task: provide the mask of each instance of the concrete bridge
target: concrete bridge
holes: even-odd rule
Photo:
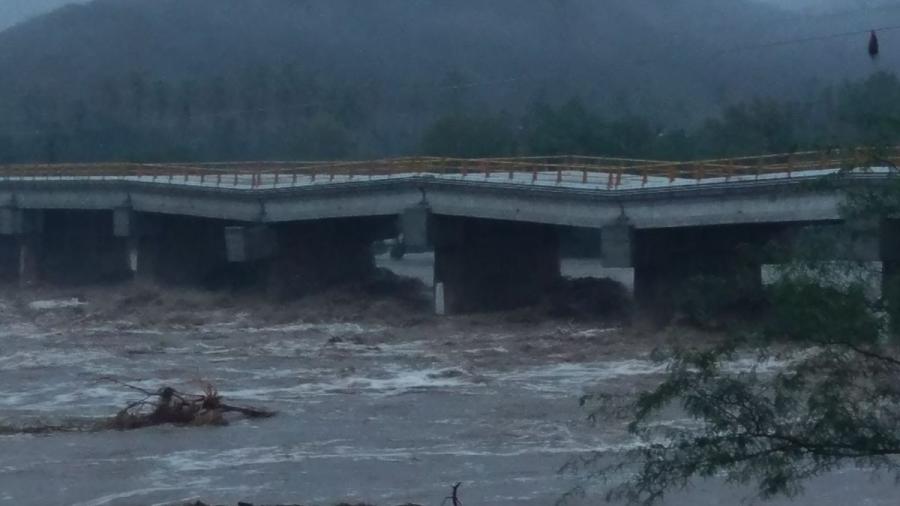
[[[560,243],[573,235],[594,243],[606,267],[633,269],[639,296],[655,284],[699,271],[728,272],[743,244],[758,244],[792,235],[798,228],[821,223],[840,228],[841,208],[847,189],[883,185],[893,179],[897,150],[880,156],[858,150],[850,152],[816,152],[723,160],[677,162],[581,157],[486,159],[409,158],[389,160],[331,163],[252,162],[207,164],[67,164],[0,167],[0,276],[26,285],[39,282],[78,283],[140,278],[173,283],[256,284],[277,296],[299,295],[372,272],[372,241],[401,236],[410,247],[433,248],[441,310],[453,313],[530,304],[559,276]],[[861,240],[853,227],[844,227],[854,243],[852,258],[886,265],[891,261],[887,227],[880,225],[874,239]]]

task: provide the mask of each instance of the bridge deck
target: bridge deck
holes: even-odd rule
[[[350,162],[237,162],[174,164],[134,163],[13,165],[0,166],[0,180],[119,180],[240,189],[286,188],[352,182],[395,180],[426,176],[451,181],[502,183],[593,190],[635,190],[686,186],[819,177],[840,173],[863,173],[886,174],[895,170],[900,157],[900,147],[879,152],[861,149],[848,151],[833,150],[727,159],[680,162],[574,156],[472,159],[422,157]]]
[[[113,174],[94,175],[68,174],[62,171],[57,175],[43,174],[0,175],[0,184],[4,181],[126,181],[183,186],[248,190],[281,189],[379,181],[392,181],[425,177],[448,181],[507,184],[547,188],[616,191],[648,190],[674,187],[682,188],[743,182],[811,179],[840,174],[859,174],[886,175],[894,172],[894,168],[882,166],[861,168],[849,170],[831,168],[821,169],[808,169],[792,172],[772,172],[750,175],[707,177],[696,179],[655,176],[644,177],[632,174],[621,174],[614,172],[591,172],[586,175],[579,171],[551,171],[457,174],[441,172],[411,172],[387,174],[287,174],[277,172],[186,174],[166,172],[155,174]]]

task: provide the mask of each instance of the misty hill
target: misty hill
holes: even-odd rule
[[[644,114],[664,122],[696,120],[716,111],[723,105],[758,95],[801,96],[821,84],[864,76],[874,68],[864,55],[866,36],[759,48],[769,42],[853,31],[900,22],[900,9],[892,8],[809,17],[749,1],[693,0],[452,0],[97,0],[92,3],[65,7],[0,33],[0,109],[6,112],[1,130],[14,141],[73,121],[96,132],[98,142],[105,142],[100,131],[120,131],[143,123],[219,127],[223,144],[228,144],[249,125],[270,129],[279,117],[282,129],[317,120],[322,145],[343,141],[334,137],[351,135],[360,154],[409,152],[424,127],[449,111],[522,111],[538,94],[555,101],[576,95],[614,115]],[[876,66],[897,69],[900,57],[888,50]],[[262,139],[254,151],[262,157],[268,152]],[[350,124],[355,132],[339,131]]]

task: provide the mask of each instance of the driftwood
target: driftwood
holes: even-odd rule
[[[274,416],[274,412],[255,408],[235,406],[224,403],[214,386],[207,384],[202,394],[187,394],[170,387],[163,387],[155,391],[148,390],[121,382],[111,378],[106,379],[143,394],[143,398],[130,403],[122,409],[106,423],[106,428],[122,430],[129,430],[164,424],[187,425],[227,425],[226,413],[236,413],[248,418],[265,418]]]

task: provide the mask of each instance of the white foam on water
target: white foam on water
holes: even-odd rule
[[[70,382],[64,384],[26,392],[6,392],[0,393],[0,405],[13,409],[33,411],[50,412],[65,410],[104,407],[119,407],[143,397],[141,393],[116,384],[92,384],[74,387]],[[158,388],[163,382],[159,380],[141,380],[128,383],[136,387],[152,391]]]
[[[389,395],[402,393],[417,390],[461,387],[472,384],[465,379],[466,374],[458,369],[446,368],[436,368],[415,370],[394,368],[389,370],[391,377],[383,378],[348,377],[337,388],[341,390],[348,390],[380,393]]]
[[[763,360],[753,357],[748,357],[736,359],[723,364],[722,370],[728,373],[738,373],[755,371],[761,373],[767,373],[779,371],[784,369],[794,362],[808,355],[808,352],[804,352],[795,354],[783,359],[778,359],[770,357]]]
[[[493,353],[506,354],[510,352],[507,348],[498,345],[498,346],[483,348],[474,348],[463,350],[463,354],[470,354],[479,355],[485,353]]]
[[[350,335],[357,335],[385,331],[387,327],[376,325],[369,326],[356,323],[337,322],[335,323],[295,323],[262,327],[248,327],[240,329],[243,332],[251,333],[302,332],[318,331],[331,336]]]
[[[438,445],[433,447],[393,448],[359,448],[351,446],[338,446],[329,448],[265,447],[248,447],[215,452],[209,452],[193,450],[172,453],[149,458],[162,463],[174,473],[205,472],[223,468],[246,467],[291,463],[309,460],[350,460],[357,461],[372,460],[384,462],[406,462],[415,458],[430,457],[480,457],[513,458],[528,456],[573,455],[595,453],[617,453],[643,447],[648,444],[634,439],[625,443],[584,445],[580,444],[551,445],[533,445],[512,449],[470,448],[457,445]]]
[[[357,357],[390,357],[427,356],[427,350],[422,343],[406,343],[392,344],[343,342],[323,342],[322,337],[303,337],[295,339],[284,339],[267,342],[254,349],[261,351],[263,355],[278,357],[315,356],[331,353],[344,353]]]
[[[321,339],[317,339],[306,337],[294,339],[284,339],[267,342],[258,347],[253,348],[251,353],[255,355],[263,355],[277,357],[293,357],[301,355],[312,355],[316,353],[321,346]]]
[[[189,487],[201,487],[208,486],[211,480],[207,479],[199,479],[183,483],[178,486],[156,486],[144,488],[102,496],[91,500],[74,504],[73,506],[100,506],[120,504],[146,504],[146,501],[134,501],[133,499],[139,497],[148,495],[159,492],[179,490]]]
[[[42,332],[37,326],[31,323],[23,322],[11,322],[0,325],[0,338],[33,339],[40,339],[52,334],[50,333]]]
[[[613,328],[599,328],[585,329],[573,332],[570,335],[574,337],[586,338],[590,338],[622,330],[621,328],[615,327]]]
[[[328,343],[320,348],[323,353],[330,351],[346,352],[356,357],[391,357],[414,356],[428,356],[429,354],[427,349],[423,343],[415,342],[392,344],[371,344],[347,342],[337,342],[335,343]]]
[[[96,350],[73,350],[51,349],[43,349],[39,350],[32,350],[20,351],[0,357],[0,371],[7,371],[51,367],[72,367],[91,363],[102,364],[108,364],[115,356],[109,352]]]
[[[33,301],[28,304],[28,307],[33,310],[45,310],[69,308],[83,306],[88,304],[76,298],[71,298],[69,299],[41,300]]]
[[[577,364],[557,364],[532,367],[521,369],[508,373],[501,373],[492,376],[497,381],[519,383],[524,389],[545,393],[561,393],[570,395],[579,393],[579,388],[600,382],[624,377],[637,376],[648,376],[663,373],[667,365],[648,360],[631,359],[626,360]]]
[[[508,373],[488,375],[497,381],[520,383],[525,389],[546,393],[560,393],[569,394],[578,393],[578,388],[620,378],[639,376],[650,376],[664,374],[671,363],[640,359],[628,359],[624,360],[577,364],[559,364],[536,366],[518,370]],[[808,353],[804,352],[784,359],[769,358],[761,361],[754,357],[747,357],[725,362],[722,367],[723,372],[733,374],[747,372],[769,373],[784,369],[793,361]]]
[[[470,380],[465,372],[451,368],[406,369],[399,367],[386,368],[383,374],[377,377],[357,376],[336,377],[333,381],[321,382],[313,382],[284,387],[263,387],[235,390],[224,390],[220,393],[226,397],[236,399],[278,400],[300,399],[312,395],[359,394],[381,396],[389,396],[412,392],[478,386]]]

